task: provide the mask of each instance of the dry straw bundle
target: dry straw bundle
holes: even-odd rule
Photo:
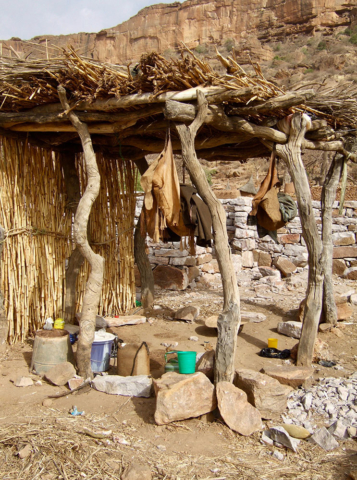
[[[5,238],[1,262],[1,288],[3,292],[9,328],[7,337],[11,343],[25,339],[27,335],[40,327],[47,316],[61,316],[63,304],[63,289],[65,273],[65,261],[70,254],[72,247],[70,241],[71,219],[65,212],[64,181],[57,155],[51,151],[29,146],[27,142],[16,141],[5,137],[0,137],[0,170],[0,196],[1,202],[0,221],[5,230]]]
[[[134,192],[136,170],[132,162],[121,159],[109,159],[97,153],[97,162],[101,178],[100,192],[90,216],[90,242],[94,251],[105,258],[104,278],[103,287],[99,310],[102,315],[112,315],[124,312],[131,308],[135,305],[135,289],[133,239],[134,222],[136,198]],[[90,267],[86,261],[78,279],[78,311],[81,306]],[[82,192],[86,184],[86,178],[82,153],[77,162],[80,181]]]
[[[0,202],[0,224],[6,229],[1,262],[1,287],[4,297],[9,329],[8,334],[9,342],[23,341],[29,334],[41,327],[48,316],[63,317],[65,282],[65,265],[74,247],[72,236],[72,217],[65,208],[66,201],[64,180],[58,156],[49,150],[32,147],[26,142],[0,137]],[[133,237],[135,198],[131,193],[134,189],[135,171],[131,162],[119,160],[104,161],[104,157],[99,157],[98,162],[102,179],[100,196],[94,206],[90,220],[92,247],[106,258],[104,285],[99,314],[120,313],[132,307],[135,299]],[[78,296],[77,311],[80,311],[85,285],[89,272],[89,266],[85,263],[78,281]],[[82,187],[86,184],[82,158],[78,156],[78,166]]]

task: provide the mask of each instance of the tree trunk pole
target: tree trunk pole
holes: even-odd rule
[[[298,113],[293,115],[291,122],[289,139],[286,145],[276,145],[278,155],[287,163],[295,188],[300,218],[304,237],[309,255],[309,274],[302,332],[299,344],[297,360],[297,364],[303,366],[310,366],[312,362],[314,346],[316,338],[322,307],[322,299],[324,270],[322,262],[322,244],[313,212],[310,188],[304,166],[301,157],[301,147],[305,133],[309,125],[310,121],[308,116]]]
[[[323,302],[323,307],[321,316],[326,323],[333,324],[337,324],[337,311],[334,297],[332,279],[333,250],[332,233],[332,215],[333,203],[336,197],[336,192],[342,172],[344,161],[344,156],[337,153],[334,157],[332,161],[323,186],[321,198],[322,220],[322,238],[323,246],[322,263],[324,267]]]
[[[140,216],[138,222],[135,228],[134,239],[134,253],[135,261],[139,270],[141,283],[141,302],[144,309],[152,306],[154,302],[154,278],[152,270],[146,251],[145,238],[142,237],[140,229]],[[135,161],[135,163],[141,175],[143,175],[148,168],[148,164],[145,158]]]
[[[207,102],[202,92],[197,89],[198,107],[197,116],[189,127],[183,124],[175,124],[181,141],[183,159],[192,181],[201,197],[207,205],[212,217],[215,249],[222,279],[224,298],[223,312],[218,317],[218,336],[216,352],[215,373],[215,383],[222,381],[232,382],[235,370],[234,365],[238,330],[240,323],[240,303],[239,292],[235,272],[232,264],[229,243],[226,228],[226,216],[222,205],[217,199],[208,183],[204,172],[197,158],[194,146],[194,141],[198,130],[203,124],[207,111]]]
[[[8,333],[8,322],[4,302],[3,292],[0,290],[0,355],[6,350]],[[3,244],[5,240],[5,230],[0,225],[0,258],[1,259],[3,247]],[[1,274],[1,269],[2,265],[0,259],[0,272]]]
[[[91,139],[87,125],[81,122],[70,108],[66,96],[66,91],[62,86],[58,86],[58,92],[61,103],[71,122],[76,129],[80,137],[83,149],[87,178],[87,187],[78,205],[74,221],[74,238],[80,252],[90,264],[91,270],[86,286],[83,302],[80,324],[80,328],[77,353],[77,365],[79,370],[79,374],[86,379],[93,377],[90,358],[95,329],[95,321],[98,310],[103,281],[104,271],[104,258],[99,255],[94,253],[89,244],[87,236],[87,227],[92,206],[99,193],[100,187],[100,177]]]
[[[79,272],[84,262],[84,258],[77,245],[69,257],[65,280],[64,317],[65,322],[70,324],[74,323],[76,295],[76,283]],[[80,188],[78,175],[75,166],[75,153],[65,151],[60,153],[61,164],[64,172],[64,176],[67,196],[66,208],[75,216],[77,209],[80,199]]]

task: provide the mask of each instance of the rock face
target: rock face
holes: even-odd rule
[[[215,394],[215,388],[206,376],[200,372],[188,375],[184,375],[173,372],[168,372],[159,379],[154,381],[154,386],[157,399],[155,415],[155,420],[158,425],[163,425],[174,421],[197,417],[212,411],[216,408],[217,404]]]
[[[267,375],[248,369],[238,369],[236,373],[234,385],[244,391],[247,395],[248,401],[260,411],[262,418],[269,419],[284,412],[287,406],[287,397],[290,389],[279,383],[279,381]]]
[[[224,420],[228,427],[242,435],[247,436],[261,429],[261,416],[259,410],[254,407],[248,402],[246,393],[229,382],[220,382],[217,386],[217,398],[219,410]]]
[[[211,43],[224,45],[228,40],[239,46],[237,53],[242,60],[250,54],[254,59],[271,60],[275,54],[260,42],[266,39],[280,38],[286,35],[304,32],[308,33],[319,27],[333,27],[349,24],[352,10],[355,0],[337,0],[333,1],[321,0],[308,0],[298,3],[293,0],[283,2],[268,2],[261,0],[250,2],[246,0],[188,0],[182,3],[160,4],[147,7],[125,22],[112,28],[105,29],[96,34],[81,33],[73,35],[35,37],[34,41],[41,44],[47,37],[50,44],[65,47],[70,43],[76,49],[80,49],[84,56],[112,63],[125,63],[131,60],[138,60],[143,53],[154,51],[164,52],[176,47],[181,40],[190,48]],[[33,47],[15,39],[6,43],[12,46],[16,51],[29,53]]]

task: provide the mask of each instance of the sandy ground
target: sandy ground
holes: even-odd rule
[[[42,380],[42,384],[23,388],[15,387],[12,382],[20,375],[27,375],[32,353],[32,339],[24,344],[10,347],[0,363],[0,479],[60,479],[95,478],[99,479],[120,478],[123,471],[130,463],[140,462],[149,466],[154,479],[178,480],[183,479],[289,479],[338,480],[347,479],[350,471],[357,470],[357,443],[352,439],[341,442],[338,449],[328,453],[306,442],[300,445],[298,453],[282,450],[284,461],[276,459],[270,454],[277,448],[261,444],[259,432],[248,438],[240,436],[226,427],[221,419],[210,415],[158,427],[154,421],[155,399],[135,398],[107,395],[88,388],[74,394],[55,399],[50,407],[41,406],[46,396],[68,391],[65,387],[54,387]],[[150,350],[152,376],[157,378],[164,373],[164,358],[165,348],[161,343],[178,342],[178,348],[203,352],[207,344],[216,345],[216,331],[205,327],[204,320],[207,316],[221,312],[223,297],[221,289],[199,289],[185,292],[158,292],[155,304],[160,307],[147,312],[153,323],[112,329],[126,342],[147,342]],[[285,287],[281,293],[274,293],[267,287],[266,293],[256,292],[256,282],[244,281],[244,271],[241,281],[242,310],[264,313],[268,317],[264,322],[245,324],[238,338],[236,366],[250,368],[259,371],[263,366],[283,364],[284,360],[268,359],[258,356],[259,351],[266,346],[267,337],[278,337],[280,349],[291,348],[297,341],[278,334],[275,329],[279,320],[295,320],[299,302],[304,296],[306,272],[294,276],[292,281],[285,281]],[[319,337],[328,343],[331,355],[342,369],[338,370],[316,366],[315,377],[334,376],[347,377],[356,370],[357,306],[349,321],[340,322],[340,336],[330,333],[320,333]],[[195,305],[201,307],[199,316],[194,325],[172,320],[172,312],[185,305]],[[84,433],[83,428],[112,430],[108,438],[96,439]],[[353,289],[356,282],[343,282],[336,278],[336,289]],[[22,460],[15,454],[26,445],[31,445],[31,454]],[[83,417],[71,417],[68,412],[73,405],[86,412]],[[281,418],[263,423],[267,427],[282,424]],[[188,339],[193,334],[200,339],[197,343]],[[115,359],[109,373],[116,374]],[[37,381],[40,377],[30,376]]]

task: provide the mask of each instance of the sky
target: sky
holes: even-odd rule
[[[98,32],[103,29],[113,27],[135,15],[138,11],[147,6],[159,3],[172,3],[176,0],[57,0],[0,0],[0,38],[5,40],[14,37],[18,37],[25,41],[38,35],[54,35],[85,32]]]

